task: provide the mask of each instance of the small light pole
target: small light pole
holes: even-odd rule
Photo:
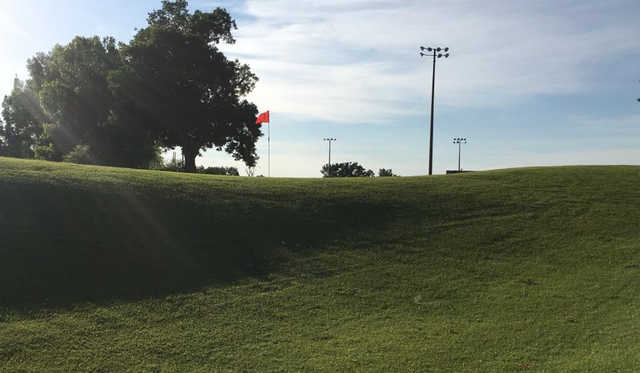
[[[323,140],[328,142],[329,146],[328,167],[328,176],[331,177],[331,145],[333,141],[337,141],[337,139],[333,138],[324,138]]]
[[[432,175],[433,167],[433,139],[434,125],[433,127],[434,119],[434,105],[435,83],[435,74],[436,60],[443,57],[448,58],[450,54],[449,53],[449,47],[441,48],[425,47],[421,46],[419,53],[421,57],[433,57],[432,85],[431,104],[430,134],[429,151],[429,158],[428,175]]]
[[[453,143],[458,145],[459,151],[458,168],[458,172],[460,172],[462,171],[461,164],[461,145],[463,144],[467,144],[467,138],[453,138]]]

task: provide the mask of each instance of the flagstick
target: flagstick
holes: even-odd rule
[[[270,177],[270,121],[269,119],[268,126],[268,177]]]

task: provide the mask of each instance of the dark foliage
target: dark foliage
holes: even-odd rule
[[[49,148],[41,149],[42,158],[55,160],[81,146],[89,151],[92,159],[98,164],[132,167],[146,167],[156,154],[156,142],[151,132],[123,115],[119,104],[121,100],[115,96],[109,86],[108,77],[112,72],[122,67],[123,62],[115,40],[111,38],[101,39],[97,37],[88,38],[76,37],[66,46],[57,45],[47,54],[40,53],[28,61],[28,67],[31,77],[30,85],[37,90],[43,107],[51,116],[52,123],[45,132],[45,138],[42,145]]]
[[[237,168],[233,167],[209,167],[205,168],[202,166],[200,166],[197,171],[198,173],[215,175],[232,176],[239,176],[239,172]]]
[[[216,45],[221,42],[234,43],[232,32],[237,26],[226,10],[219,8],[209,12],[189,12],[187,0],[165,1],[161,9],[149,13],[147,28],[140,29],[130,44],[116,43],[114,38],[76,37],[68,45],[57,45],[47,53],[39,53],[27,61],[30,79],[24,85],[18,81],[12,94],[4,99],[2,112],[4,120],[0,122],[0,155],[58,161],[78,158],[82,149],[82,158],[96,164],[140,168],[159,167],[158,149],[181,146],[184,157],[184,171],[196,172],[195,159],[201,151],[210,148],[223,149],[252,168],[257,160],[255,145],[262,131],[255,124],[257,107],[243,98],[255,87],[257,79],[248,66],[235,60],[228,60]]]
[[[375,175],[372,170],[368,170],[356,162],[344,162],[329,165],[325,164],[321,170],[323,177],[374,177]]]
[[[64,154],[63,161],[67,162],[79,164],[96,164],[95,160],[92,155],[89,146],[85,145],[76,145],[74,149],[65,155]]]
[[[394,175],[392,169],[387,169],[381,168],[383,169],[379,169],[378,177],[393,177],[398,175]]]
[[[2,103],[2,115],[4,122],[0,121],[0,155],[22,158],[33,158],[36,146],[40,137],[43,132],[43,124],[47,118],[40,105],[36,92],[31,88],[16,78],[14,82],[14,87],[11,95],[5,97]]]
[[[202,150],[209,148],[224,149],[237,160],[242,160],[249,166],[254,166],[257,158],[255,144],[261,133],[259,127],[254,124],[257,112],[256,106],[242,98],[254,88],[257,78],[246,65],[227,59],[216,45],[221,42],[233,43],[232,30],[237,26],[225,10],[219,8],[209,13],[200,12],[188,13],[186,0],[173,1],[163,1],[163,8],[149,14],[147,27],[140,30],[129,45],[122,45],[121,52],[126,64],[110,75],[110,86],[124,100],[121,104],[123,114],[156,134],[162,146],[170,148],[180,146],[184,155],[186,172],[196,172],[195,159]]]

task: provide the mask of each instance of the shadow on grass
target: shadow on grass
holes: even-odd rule
[[[111,299],[127,299],[161,295],[195,289],[204,285],[236,279],[240,276],[259,275],[269,272],[277,263],[278,254],[284,246],[291,248],[318,247],[327,242],[350,236],[355,232],[373,231],[382,227],[390,220],[398,207],[381,201],[375,202],[344,198],[290,198],[277,194],[271,197],[251,195],[233,197],[221,195],[201,199],[188,195],[169,196],[154,190],[148,192],[138,189],[122,190],[112,186],[98,190],[63,184],[45,185],[33,182],[0,185],[0,303],[6,307],[30,307],[64,305],[79,301],[98,302]]]

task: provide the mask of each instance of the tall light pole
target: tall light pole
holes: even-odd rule
[[[467,138],[453,138],[453,143],[458,145],[459,151],[458,167],[458,171],[460,172],[462,171],[461,166],[461,145],[467,143]]]
[[[328,167],[328,175],[329,177],[332,176],[331,173],[331,145],[333,141],[337,141],[337,139],[333,138],[324,138],[323,140],[328,142],[329,146]]]
[[[420,57],[433,57],[432,85],[431,104],[430,134],[429,153],[429,159],[428,174],[432,176],[433,166],[433,136],[434,128],[433,124],[434,120],[434,105],[435,83],[435,74],[436,60],[443,57],[448,58],[449,56],[449,48],[447,47],[443,48],[439,47],[435,48],[431,47],[426,47],[420,46]]]

